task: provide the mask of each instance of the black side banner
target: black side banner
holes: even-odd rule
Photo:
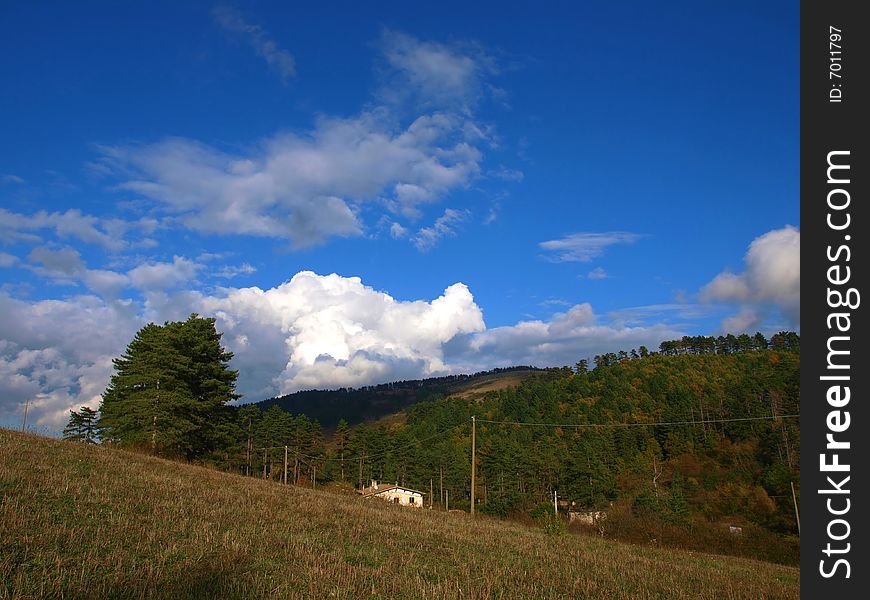
[[[801,592],[806,598],[866,598],[870,588],[868,512],[868,463],[870,424],[867,395],[870,372],[866,349],[865,280],[868,268],[866,236],[870,236],[870,217],[868,213],[868,135],[866,125],[870,103],[866,85],[870,68],[867,56],[870,22],[859,16],[859,2],[826,2],[815,0],[801,4],[801,191],[802,269],[801,365],[801,434],[802,438],[800,504],[801,538]]]

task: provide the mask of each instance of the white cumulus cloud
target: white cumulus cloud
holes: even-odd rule
[[[96,406],[112,372],[112,358],[118,356],[144,323],[186,319],[191,312],[214,317],[226,348],[234,353],[231,367],[240,371],[238,390],[249,402],[304,389],[356,386],[512,365],[560,366],[599,353],[658,343],[683,334],[672,327],[656,324],[630,327],[598,317],[588,303],[578,304],[545,320],[531,320],[487,330],[482,311],[466,285],[455,282],[432,300],[400,300],[364,284],[359,278],[302,271],[273,289],[224,287],[212,292],[152,289],[141,301],[82,295],[59,300],[27,301],[0,294],[0,423],[20,422],[25,402],[31,401],[32,423],[57,430],[64,426],[70,407]],[[161,269],[184,263],[179,259],[146,272],[149,286],[166,279]],[[113,285],[110,276],[103,285]]]
[[[725,271],[719,274],[701,290],[700,296],[703,301],[733,304],[740,307],[740,312],[723,323],[723,329],[730,331],[746,331],[755,327],[774,309],[778,309],[792,327],[800,327],[800,231],[792,225],[765,233],[752,241],[744,258],[744,271],[740,273]]]
[[[204,267],[200,264],[180,256],[174,256],[172,262],[156,262],[144,264],[136,267],[129,271],[128,276],[133,286],[141,290],[146,291],[173,288],[193,280],[199,270]]]

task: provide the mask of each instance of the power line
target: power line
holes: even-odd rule
[[[477,418],[477,422],[482,423],[525,426],[535,426],[569,428],[602,428],[625,427],[660,426],[697,425],[747,421],[772,420],[783,418],[799,418],[800,414],[791,414],[787,415],[752,417],[683,421],[644,422],[628,423],[607,423],[599,424],[595,423],[579,424],[549,423],[491,420]]]

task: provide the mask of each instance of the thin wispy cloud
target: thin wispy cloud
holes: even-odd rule
[[[246,21],[240,11],[233,7],[225,5],[219,5],[213,9],[212,13],[215,20],[225,31],[241,36],[267,64],[276,71],[284,83],[296,75],[295,59],[289,52],[281,48],[277,44],[262,27]]]
[[[608,247],[619,244],[632,244],[642,237],[639,233],[618,232],[590,233],[592,232],[570,234],[564,238],[540,242],[539,247],[548,252],[547,259],[554,262],[588,262],[602,255]]]
[[[420,40],[398,31],[386,30],[382,33],[380,46],[386,65],[384,81],[379,92],[380,99],[390,102],[404,102],[409,99],[427,109],[436,107],[454,110],[464,114],[470,114],[480,99],[492,87],[486,83],[486,78],[498,72],[496,61],[479,45],[471,42],[447,44],[438,42]]]
[[[600,267],[597,267],[591,271],[587,274],[587,278],[591,280],[602,280],[608,278],[608,275],[604,268]]]
[[[457,225],[465,221],[469,218],[470,214],[469,210],[460,210],[448,208],[441,217],[437,218],[432,226],[420,229],[417,234],[413,237],[412,241],[419,251],[424,252],[432,249],[442,238],[455,235],[455,229]]]
[[[256,267],[248,263],[243,263],[240,265],[225,265],[213,274],[220,278],[230,279],[238,276],[254,274],[257,270]]]
[[[380,105],[368,106],[352,117],[321,115],[307,132],[277,134],[258,141],[243,152],[230,152],[194,139],[170,138],[147,144],[100,145],[99,171],[120,181],[115,186],[156,202],[156,209],[173,217],[178,225],[201,232],[286,239],[293,248],[309,247],[337,237],[360,237],[366,233],[363,204],[383,206],[389,214],[417,221],[423,214],[421,206],[437,202],[454,190],[465,188],[481,174],[487,127],[479,126],[466,110],[486,68],[478,66],[478,47],[470,44],[472,55],[462,55],[457,48],[421,41],[404,34],[390,33],[382,42],[392,80],[404,82],[404,89],[415,98],[438,92],[430,113],[406,97],[402,107],[382,97]],[[404,237],[427,249],[450,232],[451,212],[446,219],[413,235],[401,225],[390,230],[393,237]],[[243,23],[235,9],[220,8],[215,11],[229,27],[259,34],[260,29]],[[454,72],[468,68],[465,76]]]
[[[640,324],[650,321],[658,323],[666,323],[674,321],[689,321],[707,318],[714,312],[712,307],[696,303],[677,303],[656,304],[623,308],[608,312],[607,316],[612,322],[627,326]]]
[[[152,241],[149,237],[159,226],[158,221],[152,218],[144,218],[134,221],[128,221],[123,219],[98,217],[82,213],[79,209],[69,209],[62,213],[41,211],[31,215],[16,213],[0,207],[0,237],[6,240],[17,240],[39,242],[42,238],[36,233],[46,229],[62,240],[76,240],[89,244],[93,244],[115,253],[132,247],[149,247]]]
[[[0,174],[0,183],[7,184],[16,184],[21,185],[25,183],[24,179],[18,176],[11,174]]]
[[[524,178],[524,174],[521,170],[510,169],[502,165],[496,169],[489,171],[488,175],[504,181],[515,182],[521,182]]]
[[[0,268],[5,268],[13,266],[19,263],[19,259],[17,256],[4,252],[0,252]]]

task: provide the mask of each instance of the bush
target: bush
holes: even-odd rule
[[[546,503],[540,503],[530,510],[529,514],[544,531],[548,535],[563,535],[566,531],[566,527],[562,517],[554,513],[552,504]]]

